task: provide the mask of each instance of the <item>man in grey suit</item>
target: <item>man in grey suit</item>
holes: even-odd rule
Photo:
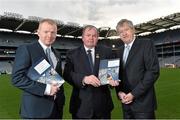
[[[39,26],[37,32],[39,37],[38,41],[27,45],[23,45],[21,46],[17,49],[14,64],[12,75],[12,84],[17,87],[23,91],[21,105],[20,114],[22,118],[38,118],[42,119],[47,118],[52,118],[61,119],[63,114],[63,108],[65,100],[63,86],[59,87],[56,83],[48,84],[41,83],[33,80],[28,76],[28,72],[33,65],[39,62],[43,59],[49,62],[60,75],[62,71],[61,68],[61,63],[60,54],[56,51],[55,51],[51,45],[55,42],[57,31],[57,26],[55,22],[53,20],[49,19],[42,19],[44,20],[40,21]],[[52,62],[51,64],[50,61],[46,55],[45,52],[49,47],[50,49],[50,54],[49,52]]]
[[[126,119],[154,119],[155,117],[155,111],[157,108],[157,103],[155,93],[154,85],[159,76],[159,65],[155,47],[154,46],[152,41],[148,39],[140,39],[135,36],[135,29],[132,22],[131,21],[126,19],[121,19],[118,23],[116,28],[121,40],[124,42],[124,47],[123,45],[117,53],[117,57],[121,58],[121,66],[120,70],[119,79],[121,79],[120,85],[116,88],[118,96],[122,103],[123,113],[123,117]]]
[[[83,45],[75,49],[71,50],[67,53],[66,62],[64,72],[64,79],[73,86],[73,89],[70,102],[70,113],[72,113],[72,118],[75,119],[110,119],[113,106],[112,100],[110,92],[109,87],[110,86],[106,85],[101,86],[99,79],[98,80],[99,63],[101,59],[106,59],[111,57],[111,49],[106,47],[97,45],[98,39],[98,33],[97,28],[91,25],[84,26],[82,38],[83,44]],[[112,86],[117,86],[119,82],[112,80],[110,82],[111,87]],[[87,58],[90,50],[91,52],[91,60]]]

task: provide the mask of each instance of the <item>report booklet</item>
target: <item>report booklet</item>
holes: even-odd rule
[[[51,66],[45,59],[41,59],[40,61],[33,65],[32,65],[27,74],[27,76],[31,79],[36,81],[39,82],[46,84],[58,84],[59,87],[65,82],[63,78],[57,73],[55,69],[51,67]]]
[[[104,85],[109,84],[109,80],[116,80],[120,81],[119,79],[119,75],[120,59],[118,58],[114,59],[108,59],[100,60],[99,68],[99,72],[98,77],[100,79],[101,83],[101,85]]]

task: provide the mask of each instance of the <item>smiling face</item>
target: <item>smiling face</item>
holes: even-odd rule
[[[82,40],[84,44],[87,48],[91,48],[95,47],[98,41],[98,33],[96,28],[91,26],[92,27],[86,27],[83,32],[82,39]]]
[[[57,28],[56,24],[51,23],[46,21],[45,21],[41,23],[40,24],[37,32],[40,40],[44,45],[49,46],[55,42],[57,32]]]
[[[128,44],[132,42],[134,38],[135,34],[135,29],[132,22],[126,19],[123,19],[119,21],[116,27],[117,31],[117,32],[119,35],[121,40],[126,44]]]
[[[126,23],[123,24],[123,25],[118,28],[118,32],[121,40],[125,43],[128,44],[132,41],[133,41],[135,32],[136,31],[132,28]]]

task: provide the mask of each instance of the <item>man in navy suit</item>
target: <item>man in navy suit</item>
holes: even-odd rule
[[[21,105],[20,114],[22,118],[42,118],[40,119],[48,118],[52,118],[61,119],[63,114],[63,108],[65,100],[63,86],[59,87],[56,83],[49,84],[45,84],[32,80],[27,74],[30,68],[39,61],[40,63],[40,60],[44,59],[49,62],[50,62],[48,58],[45,53],[46,49],[50,47],[50,54],[52,62],[53,63],[51,63],[55,70],[61,75],[62,70],[61,69],[61,63],[60,54],[56,51],[55,51],[51,45],[55,42],[57,31],[57,26],[55,22],[53,20],[49,19],[42,19],[44,20],[40,21],[39,26],[37,32],[39,37],[38,41],[27,45],[23,45],[21,46],[17,49],[14,64],[12,75],[12,84],[17,87],[23,91],[22,97],[22,101]]]
[[[120,85],[116,88],[118,96],[122,103],[123,113],[123,117],[126,119],[154,119],[155,117],[155,111],[157,107],[157,103],[155,93],[154,85],[159,76],[159,65],[155,47],[154,46],[152,41],[148,39],[140,39],[136,37],[135,36],[135,29],[132,22],[131,21],[126,19],[121,19],[118,23],[116,28],[121,40],[125,43],[124,44],[117,53],[118,57],[121,58],[121,65],[119,77],[121,81]]]
[[[101,59],[106,59],[111,57],[111,49],[107,48],[106,47],[97,45],[98,39],[98,33],[97,28],[91,25],[88,25],[84,27],[82,37],[83,45],[75,49],[71,50],[67,53],[66,62],[63,76],[65,80],[73,86],[73,89],[70,102],[70,113],[72,113],[72,118],[75,119],[86,119],[84,118],[91,119],[110,119],[113,106],[112,100],[110,92],[109,87],[110,86],[106,85],[101,86],[99,79],[97,78],[99,69],[99,63]],[[117,86],[119,82],[111,80],[110,82],[111,86]],[[91,51],[91,59],[93,60],[89,60],[88,55],[88,51]]]

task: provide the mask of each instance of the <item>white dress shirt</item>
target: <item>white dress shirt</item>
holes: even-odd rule
[[[51,47],[52,46],[49,47],[51,51],[50,52],[50,56],[51,56],[54,68],[55,69],[57,64],[57,60],[55,54],[52,52]],[[51,85],[50,84],[46,84],[46,88],[44,94],[46,95],[50,95],[51,87]],[[46,49],[49,48],[45,45],[39,40],[38,41],[39,43],[43,49],[46,54]]]
[[[90,49],[91,48],[87,48],[84,44],[84,46],[86,53],[87,54],[88,54],[87,50],[91,50],[92,57],[93,65],[95,62],[95,48],[94,47]]]

